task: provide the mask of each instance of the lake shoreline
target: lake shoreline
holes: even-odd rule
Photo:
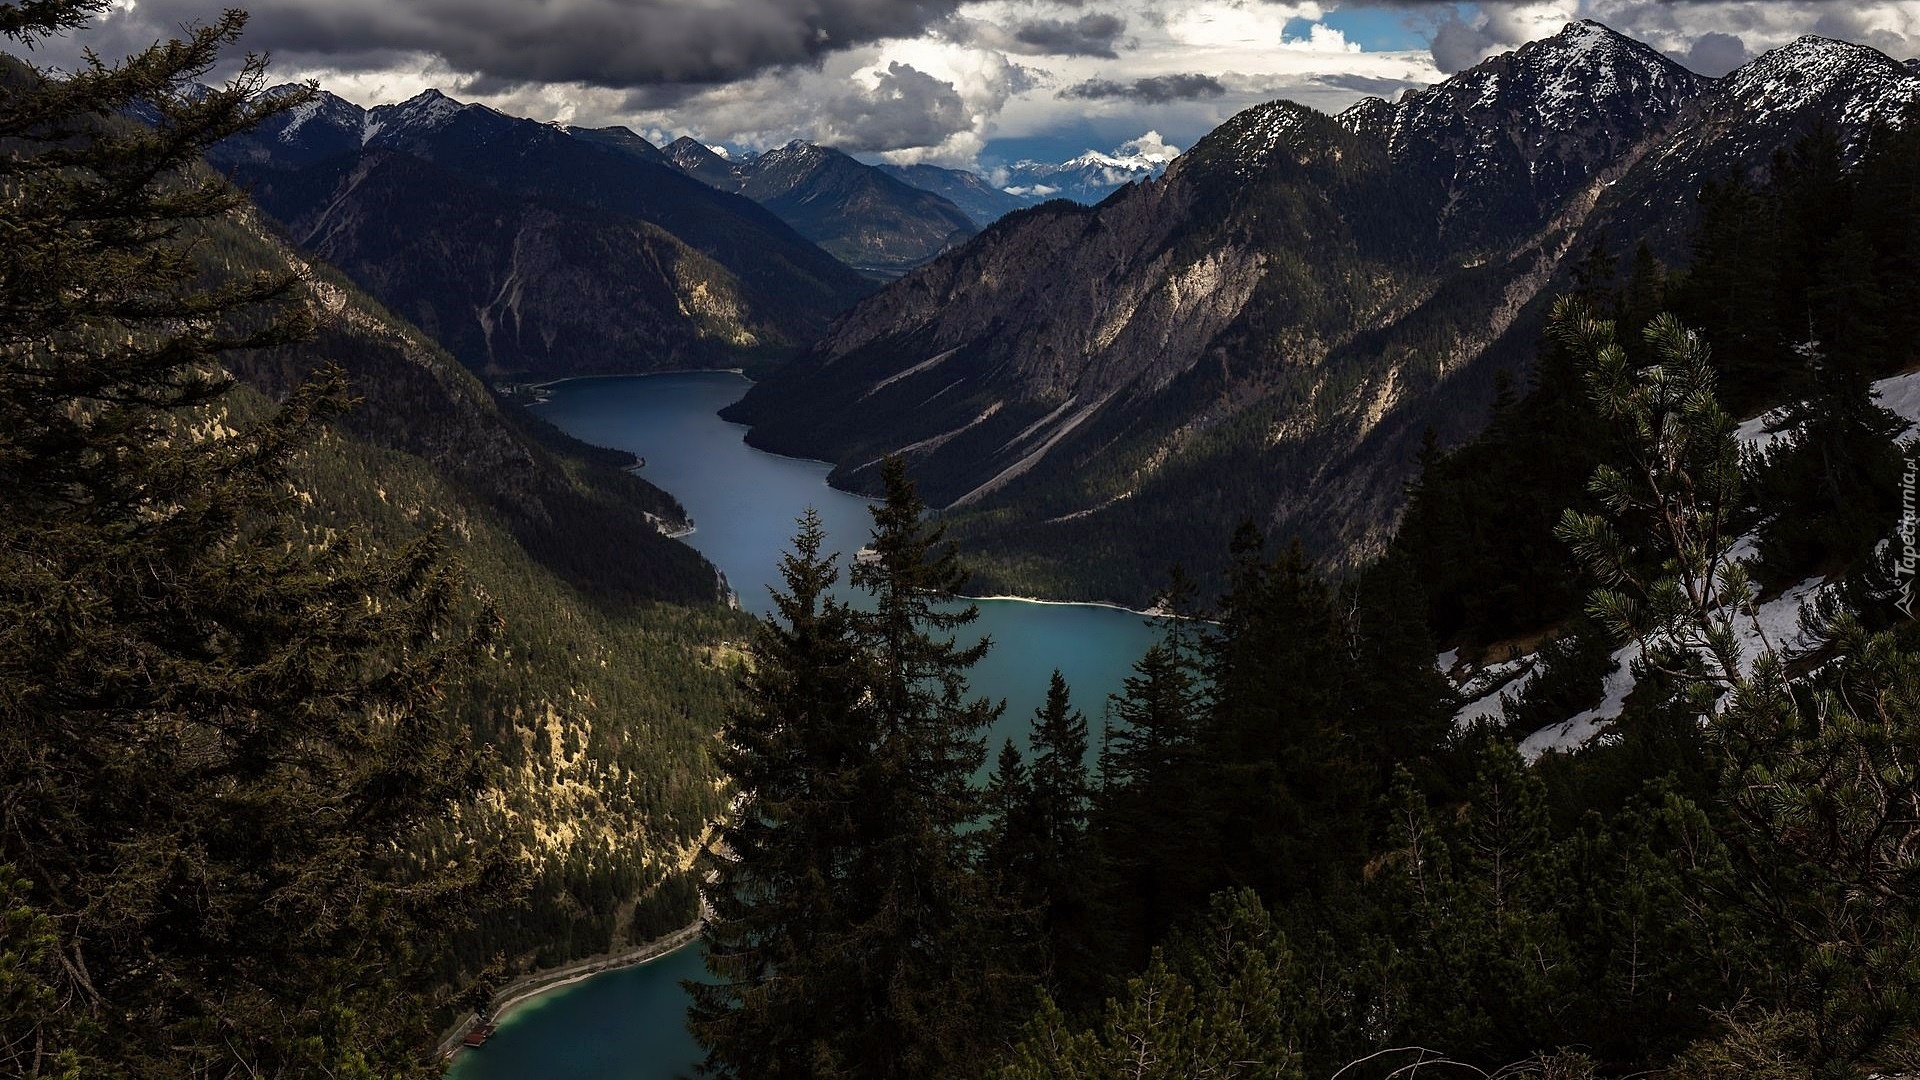
[[[728,374],[739,375],[750,383],[756,381],[745,374],[745,368],[726,368],[675,369],[662,371],[589,374],[564,377],[537,383],[524,384],[530,389],[544,389],[575,381],[612,378],[642,378],[666,375],[701,374]]]
[[[1135,609],[1119,604],[1100,601],[1060,600],[1012,595],[976,595],[956,594],[955,599],[975,602],[996,601],[1015,602],[1049,606],[1090,607],[1126,612],[1150,619],[1163,619],[1169,617],[1166,612],[1153,608],[1145,610]]]
[[[499,1026],[515,1010],[551,992],[602,974],[640,966],[671,955],[698,942],[705,920],[697,919],[684,927],[626,950],[525,973],[508,982],[495,995],[489,1022]],[[439,1053],[442,1060],[450,1060],[462,1050],[464,1038],[477,1018],[469,1014],[440,1042]]]
[[[1151,619],[1168,618],[1168,613],[1155,607],[1143,610],[1103,601],[1052,599],[1004,594],[974,596],[962,594],[957,599],[968,601],[1008,601],[1053,606],[1073,606],[1101,608],[1125,612]],[[537,390],[569,382],[593,379],[639,379],[673,375],[712,373],[739,375],[750,383],[754,381],[740,369],[708,369],[571,376],[529,386]],[[768,451],[748,443],[748,447],[756,452],[790,460],[832,466],[833,462]],[[869,498],[837,487],[827,480],[828,489],[863,498]],[[677,539],[690,534],[692,529],[685,533],[668,533],[668,537]],[[725,421],[733,426],[748,430],[748,425]],[[546,402],[536,401],[528,403],[529,407]]]

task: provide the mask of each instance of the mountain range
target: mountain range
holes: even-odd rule
[[[824,250],[856,268],[887,272],[914,266],[972,237],[978,231],[973,219],[950,200],[838,151],[797,140],[775,150],[738,161],[725,159],[694,139],[682,137],[664,149],[665,156],[687,174],[718,189],[743,195],[766,207]]]
[[[1127,184],[1155,178],[1165,172],[1170,159],[1125,151],[1120,152],[1110,153],[1090,150],[1074,158],[1058,163],[1023,160],[1006,169],[1000,189],[1006,194],[1035,201],[1062,199],[1090,205],[1099,203]]]
[[[1005,220],[854,307],[807,353],[760,384],[729,412],[762,448],[834,461],[836,485],[872,492],[884,457],[899,453],[977,559],[985,585],[1032,594],[1145,602],[1171,560],[1218,572],[1226,536],[1241,518],[1300,540],[1326,564],[1349,564],[1379,551],[1390,535],[1426,431],[1452,445],[1480,429],[1501,378],[1527,364],[1548,303],[1597,243],[1617,254],[1644,240],[1657,258],[1682,263],[1701,185],[1717,178],[1762,175],[1778,151],[1820,124],[1856,149],[1877,124],[1898,123],[1920,95],[1920,75],[1869,47],[1807,36],[1713,80],[1595,22],[1583,21],[1395,101],[1367,98],[1335,117],[1286,101],[1256,106],[1222,124],[1154,180],[1133,184],[1094,208],[1055,201]]]
[[[248,188],[295,242],[342,269],[383,303],[428,332],[471,369],[511,381],[706,366],[766,366],[818,339],[830,319],[886,278],[947,251],[1006,214],[1056,194],[1095,201],[1128,179],[1154,171],[1151,162],[1093,154],[1057,166],[1025,163],[1013,170],[1023,195],[993,187],[977,174],[930,165],[876,166],[804,141],[733,161],[685,137],[664,150],[630,129],[569,127],[513,117],[430,90],[406,101],[367,109],[327,92],[216,148],[211,160]]]
[[[978,173],[921,163],[910,165],[881,164],[876,168],[913,186],[941,196],[962,210],[978,228],[984,228],[1009,213],[1043,201],[1031,195],[1015,195],[994,186]]]
[[[556,126],[519,119],[429,91],[402,103],[366,109],[326,94],[216,148],[211,160],[242,183],[297,243],[342,269],[372,295],[439,341],[470,368],[492,376],[524,378],[736,364],[757,355],[780,355],[816,338],[831,316],[871,289],[871,283],[750,199],[717,191],[687,176],[637,136],[581,138]]]

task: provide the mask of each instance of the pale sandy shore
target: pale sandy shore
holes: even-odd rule
[[[623,952],[585,959],[555,968],[529,973],[507,983],[494,995],[492,1022],[499,1025],[513,1011],[547,993],[603,973],[638,966],[668,955],[692,944],[698,939],[703,923],[697,920],[687,926]],[[448,1032],[439,1046],[442,1058],[451,1056],[461,1049],[465,1035],[472,1028],[475,1018],[469,1014]]]
[[[975,601],[997,601],[1016,602],[1050,606],[1090,607],[1127,612],[1150,618],[1165,618],[1167,613],[1156,608],[1151,608],[1143,611],[1108,602],[1051,600],[1033,597],[1005,595],[968,596],[963,594],[956,599]]]

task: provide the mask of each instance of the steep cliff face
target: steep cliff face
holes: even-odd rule
[[[625,130],[570,131],[459,103],[430,91],[406,102],[367,110],[327,95],[217,149],[215,163],[237,175],[298,242],[345,269],[370,292],[443,342],[467,365],[490,375],[529,378],[737,363],[744,354],[785,352],[814,339],[834,314],[871,289],[869,283],[751,200],[713,190],[683,174],[659,150]]]
[[[1170,562],[1216,559],[1236,520],[1248,517],[1338,563],[1376,551],[1389,534],[1424,430],[1458,441],[1484,422],[1497,371],[1523,366],[1555,283],[1605,229],[1616,246],[1647,234],[1683,235],[1700,182],[1724,166],[1755,167],[1819,116],[1853,133],[1916,96],[1911,73],[1859,47],[1829,75],[1785,49],[1716,84],[1595,23],[1583,22],[1395,102],[1366,100],[1335,119],[1284,101],[1248,109],[1206,137],[1154,182],[1136,185],[1093,209],[1051,204],[1013,216],[850,311],[810,353],[754,390],[730,415],[751,424],[756,445],[836,461],[835,483],[866,489],[882,456],[901,452],[997,586],[1141,601]]]

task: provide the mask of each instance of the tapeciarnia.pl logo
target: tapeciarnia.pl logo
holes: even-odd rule
[[[1895,564],[1896,579],[1898,583],[1896,605],[1909,619],[1914,619],[1916,573],[1920,568],[1920,514],[1916,510],[1916,481],[1920,475],[1911,452],[1905,456],[1906,465],[1901,478],[1901,497],[1902,511],[1897,535],[1901,544],[1901,553]]]

